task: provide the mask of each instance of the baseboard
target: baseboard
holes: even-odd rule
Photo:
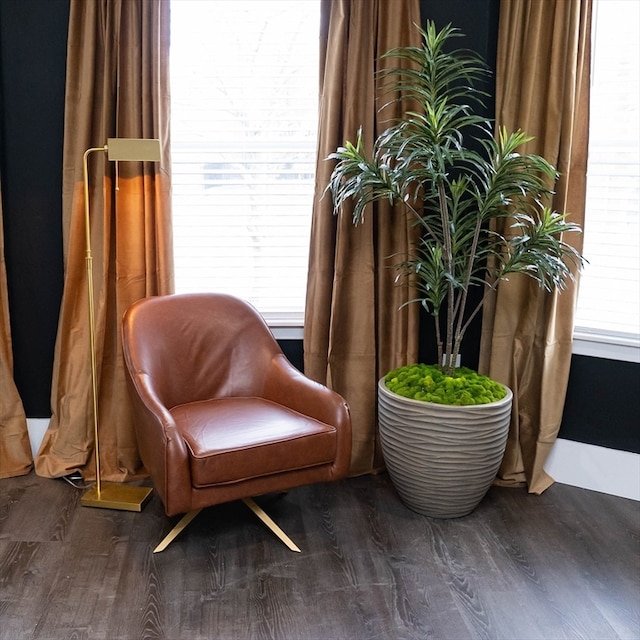
[[[32,452],[32,455],[35,456],[40,447],[42,440],[50,422],[50,418],[27,418],[27,425]]]
[[[588,489],[640,501],[640,454],[631,453],[562,439],[558,439],[553,448],[544,469],[559,483]],[[28,418],[27,422],[33,456],[37,453],[49,423],[49,418]]]
[[[557,439],[545,466],[545,470],[556,482],[640,501],[640,454],[606,448],[562,439]]]

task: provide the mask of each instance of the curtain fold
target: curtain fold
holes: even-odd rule
[[[31,448],[28,433],[25,412],[13,376],[13,359],[5,260],[4,255],[4,240],[1,191],[0,187],[0,478],[24,475],[30,472],[33,466]]]
[[[98,409],[102,478],[119,482],[144,474],[138,454],[127,391],[119,328],[124,310],[139,298],[173,292],[173,274],[170,200],[169,113],[169,3],[162,0],[71,0],[68,42],[63,165],[63,225],[65,280],[55,351],[52,390],[52,418],[35,461],[36,473],[46,477],[58,477],[79,469],[87,479],[95,477],[91,399],[91,383],[82,159],[85,149],[104,146],[108,137],[137,138],[161,138],[162,156],[161,163],[109,162],[99,151],[89,156],[91,220],[98,384]]]
[[[367,212],[365,222],[354,229],[349,211],[334,217],[330,194],[322,197],[334,164],[325,159],[348,139],[355,140],[358,128],[362,127],[365,143],[371,151],[374,140],[398,113],[398,104],[377,112],[386,101],[375,75],[381,67],[380,55],[393,47],[421,43],[416,26],[420,24],[419,0],[390,3],[384,0],[323,0],[321,6],[320,93],[320,121],[304,333],[304,373],[341,393],[350,405],[353,423],[352,476],[381,469],[383,463],[378,440],[376,410],[377,380],[391,368],[416,360],[418,349],[418,310],[416,305],[401,306],[412,297],[407,288],[396,285],[393,265],[405,257],[415,241],[415,230],[404,214],[380,203]]]
[[[588,131],[591,31],[591,0],[501,0],[500,11],[496,88],[496,124],[509,130],[522,129],[536,138],[526,146],[526,152],[540,154],[556,166],[561,175],[551,206],[558,211],[569,212],[571,221],[584,225]],[[514,397],[511,427],[505,456],[497,480],[499,484],[528,487],[531,493],[540,493],[554,482],[542,468],[559,432],[567,386],[572,349],[573,318],[578,287],[577,282],[561,293],[546,294],[528,277],[518,276],[500,284],[498,293],[484,309],[480,364],[481,371],[511,387]],[[565,240],[582,250],[582,234],[571,234]]]

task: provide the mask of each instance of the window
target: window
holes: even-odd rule
[[[640,362],[640,46],[638,38],[638,25],[640,21],[640,3],[623,0],[596,0],[594,4],[590,131],[584,242],[584,255],[589,261],[581,279],[577,313],[574,352]]]
[[[248,299],[261,311],[271,326],[302,326],[308,264],[308,250],[314,182],[317,125],[319,0],[296,2],[289,0],[173,0],[171,8],[171,54],[173,210],[177,292],[224,291]]]

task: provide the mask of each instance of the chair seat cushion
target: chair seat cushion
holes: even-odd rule
[[[205,487],[217,484],[232,483],[277,473],[312,467],[333,462],[336,456],[337,438],[335,427],[326,424],[265,399],[240,397],[216,399],[185,404],[173,408],[170,412],[191,453],[192,484],[197,487]]]

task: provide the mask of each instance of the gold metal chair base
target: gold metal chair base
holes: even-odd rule
[[[85,492],[80,501],[82,506],[131,511],[140,512],[152,494],[153,489],[149,487],[144,487],[116,484],[102,484],[100,489],[95,485]]]
[[[154,550],[153,553],[158,553],[164,551],[169,545],[194,518],[199,514],[202,509],[197,509],[186,513]]]
[[[266,526],[291,550],[299,553],[301,551],[285,533],[268,515],[260,506],[256,504],[254,500],[250,498],[246,498],[242,500]]]
[[[284,532],[252,498],[246,498],[242,500],[265,525],[292,551],[300,553],[301,551],[289,537]],[[174,527],[153,551],[153,553],[158,553],[164,551],[169,545],[188,525],[200,512],[203,509],[197,509],[187,513],[183,517]]]

